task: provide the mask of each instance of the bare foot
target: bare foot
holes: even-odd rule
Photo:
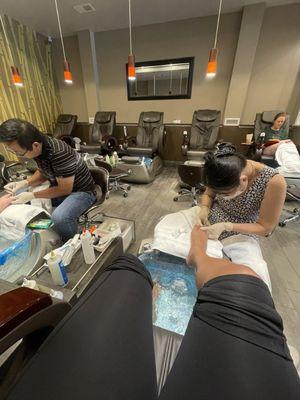
[[[206,232],[202,230],[200,225],[195,225],[191,233],[191,245],[189,253],[187,259],[187,264],[189,265],[193,265],[195,264],[195,260],[197,253],[201,252],[202,253],[206,253],[207,247],[208,236]]]

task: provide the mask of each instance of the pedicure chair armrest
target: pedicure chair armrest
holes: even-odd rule
[[[28,288],[20,287],[0,295],[0,354],[1,354],[19,340],[26,337],[35,332],[43,328],[49,328],[52,330],[59,321],[64,317],[71,307],[68,303],[52,299],[49,295]]]

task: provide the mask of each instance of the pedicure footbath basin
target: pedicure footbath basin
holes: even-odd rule
[[[33,231],[26,229],[24,236],[17,240],[9,240],[4,232],[3,233],[0,228],[0,279],[16,283],[22,276],[26,276],[44,263],[43,256],[57,246],[59,238],[55,232],[51,230],[43,230],[40,232]]]
[[[150,252],[152,253],[142,253],[139,257],[151,275],[153,282],[158,284],[154,294],[155,299],[154,304],[155,310],[154,325],[179,334],[184,335],[197,297],[197,290],[193,268],[188,267],[183,259],[164,253]]]

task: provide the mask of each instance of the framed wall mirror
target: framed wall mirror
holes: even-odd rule
[[[188,57],[190,58],[185,58],[161,60],[142,62],[135,62],[136,72],[136,80],[129,80],[127,72],[127,63],[126,67],[127,88],[128,100],[182,99],[187,99],[191,98],[192,85],[194,61],[194,57]]]

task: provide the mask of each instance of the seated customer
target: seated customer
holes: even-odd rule
[[[77,152],[64,142],[43,134],[34,126],[29,122],[17,119],[11,119],[4,122],[0,127],[0,142],[4,142],[8,151],[12,152],[19,157],[34,159],[38,166],[38,170],[30,177],[24,181],[10,183],[5,186],[6,191],[15,196],[13,200],[12,204],[22,204],[27,203],[36,198],[41,198],[52,199],[53,206],[57,206],[51,217],[54,223],[54,228],[61,237],[63,241],[66,241],[77,233],[78,226],[77,221],[78,217],[92,205],[97,200],[94,191],[95,184],[91,174],[86,164]],[[47,180],[50,181],[51,188],[35,192],[26,192],[30,186],[38,186]],[[18,193],[22,189],[23,193]]]
[[[263,258],[258,241],[258,236],[268,236],[276,227],[284,204],[286,192],[286,184],[284,178],[275,170],[263,164],[248,160],[243,155],[236,153],[232,146],[228,146],[214,153],[207,153],[205,157],[204,176],[207,188],[202,197],[199,212],[199,223],[205,227],[211,239],[218,239],[222,241],[224,253],[234,262],[249,266],[261,277],[270,289],[271,285],[266,263]]]
[[[282,112],[275,115],[272,127],[266,127],[264,131],[265,135],[260,137],[263,148],[263,155],[274,156],[280,144],[290,142],[290,139],[288,139],[288,133],[282,129],[282,127],[286,119],[286,113]],[[266,147],[265,148],[265,144],[272,140],[272,141],[276,141],[278,142]]]

